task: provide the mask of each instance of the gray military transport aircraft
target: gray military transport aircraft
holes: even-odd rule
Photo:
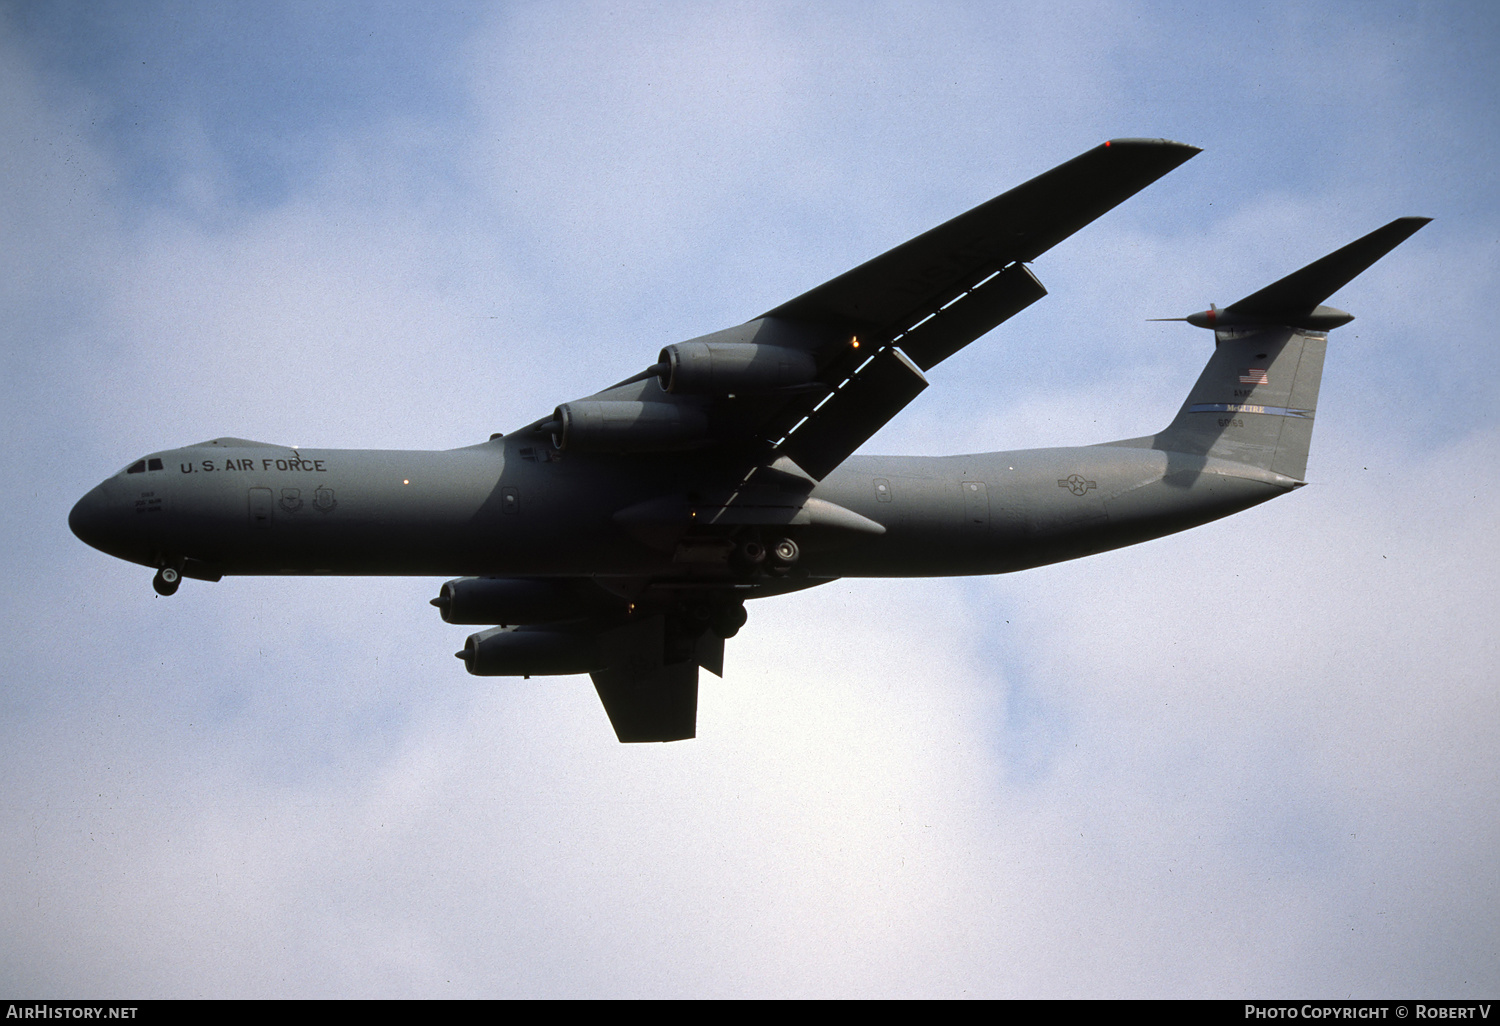
[[[206,581],[248,574],[453,575],[433,601],[448,624],[495,625],[468,637],[459,656],[471,674],[493,676],[589,674],[621,742],[671,741],[695,736],[699,667],[722,676],[724,644],[746,622],[745,600],[793,592],[841,578],[998,574],[1102,552],[1206,523],[1291,491],[1303,482],[1328,332],[1353,317],[1321,302],[1425,224],[1425,218],[1401,218],[1238,302],[1182,319],[1215,332],[1215,350],[1174,420],[1156,435],[1089,446],[940,457],[853,456],[854,451],[929,385],[924,373],[1046,294],[1028,263],[1198,152],[1197,148],[1164,140],[1121,139],[1108,142],[745,323],[663,348],[654,366],[599,393],[567,403],[514,433],[450,451],[319,450],[224,438],[144,456],[88,492],[70,513],[69,526],[86,544],[155,569],[155,590],[171,596],[183,577]]]

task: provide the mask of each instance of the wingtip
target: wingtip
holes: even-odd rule
[[[1432,218],[1421,216],[1406,216],[1397,218],[1356,241],[1350,245],[1356,247],[1366,244],[1372,244],[1379,247],[1379,254],[1372,259],[1378,259],[1402,243],[1431,222]]]
[[[1106,140],[1102,147],[1107,148],[1121,147],[1169,149],[1182,152],[1185,160],[1201,152],[1203,148],[1176,141],[1162,138],[1148,138],[1126,137]]]

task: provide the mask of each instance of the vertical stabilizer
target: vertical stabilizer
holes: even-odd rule
[[[1300,481],[1305,474],[1329,331],[1353,319],[1352,315],[1319,304],[1428,222],[1427,218],[1403,217],[1225,308],[1215,308],[1183,319],[1192,324],[1215,329],[1216,349],[1172,424],[1152,440],[1155,448],[1234,461],[1257,467]]]
[[[1156,448],[1235,461],[1266,469],[1296,480],[1304,479],[1327,342],[1327,334],[1304,329],[1276,328],[1257,331],[1222,332],[1214,353],[1172,424],[1156,437]]]

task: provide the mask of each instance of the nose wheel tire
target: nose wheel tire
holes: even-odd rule
[[[180,570],[170,567],[159,569],[152,582],[154,590],[161,596],[171,596],[177,591],[181,580]]]

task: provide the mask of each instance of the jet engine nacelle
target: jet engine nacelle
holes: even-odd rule
[[[814,355],[797,349],[746,342],[715,342],[689,341],[668,346],[661,351],[658,360],[658,379],[663,389],[669,393],[716,395],[760,393],[809,384],[816,379],[817,367]]]
[[[708,440],[707,417],[701,409],[679,403],[602,400],[586,400],[563,404],[555,409],[553,421],[546,426],[552,431],[554,444],[560,449],[607,452],[656,451],[691,448]]]
[[[462,650],[455,654],[463,660],[469,673],[480,676],[573,675],[593,672],[602,668],[598,655],[598,644],[595,635],[553,629],[498,627],[469,636]]]
[[[462,625],[525,625],[572,619],[624,606],[624,600],[616,600],[602,589],[587,582],[556,580],[470,577],[453,580],[443,583],[439,596],[430,602],[440,610],[444,622]]]

